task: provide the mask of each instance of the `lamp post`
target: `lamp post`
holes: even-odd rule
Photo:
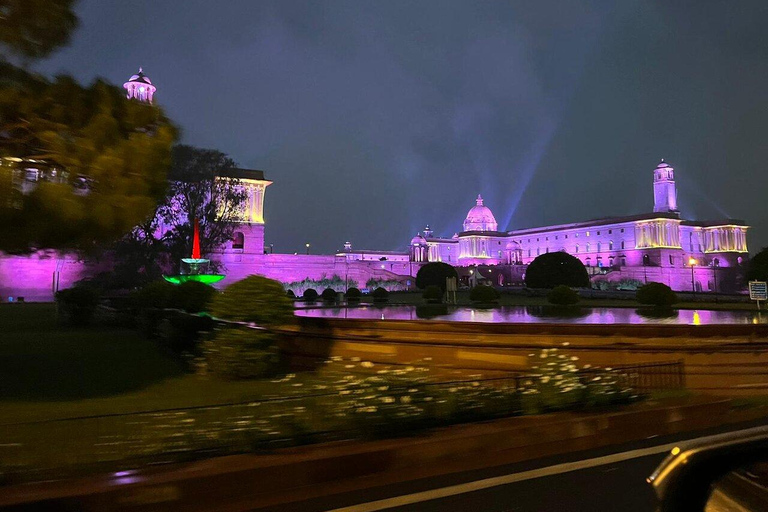
[[[273,254],[274,250],[274,244],[270,243],[269,245],[270,249],[270,254]]]
[[[690,257],[688,261],[689,264],[691,268],[691,278],[692,292],[695,296],[696,289],[695,291],[695,284],[694,269],[697,262],[696,258]]]
[[[309,255],[309,253],[310,243],[306,243],[305,245],[306,249],[306,254]]]

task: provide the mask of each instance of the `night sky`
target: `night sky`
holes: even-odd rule
[[[81,0],[77,10],[81,24],[70,45],[37,67],[45,73],[67,72],[86,82],[99,75],[120,86],[140,65],[158,88],[155,98],[183,130],[183,142],[226,151],[241,167],[263,169],[273,182],[266,195],[267,240],[279,252],[302,251],[308,241],[316,252],[334,252],[348,239],[356,249],[404,249],[415,232],[429,222],[437,234],[452,236],[480,192],[497,217],[501,230],[652,211],[652,170],[662,157],[675,166],[681,211],[686,218],[709,219],[731,217],[746,220],[753,228],[748,239],[753,253],[768,243],[768,1],[538,1],[360,0],[316,1]]]

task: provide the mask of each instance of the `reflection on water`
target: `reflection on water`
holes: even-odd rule
[[[366,306],[343,308],[317,308],[296,310],[296,314],[301,316],[340,318],[395,320],[421,320],[430,319],[465,322],[512,323],[566,323],[589,324],[686,324],[695,325],[718,324],[749,324],[768,323],[768,315],[756,312],[742,311],[688,310],[659,311],[627,308],[587,308],[548,306],[507,306],[490,309],[477,309],[465,307],[442,306],[425,311],[421,306]]]

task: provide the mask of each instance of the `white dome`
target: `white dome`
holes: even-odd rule
[[[426,241],[424,237],[419,234],[417,234],[417,235],[413,237],[411,241],[411,245],[422,245],[426,243]]]
[[[475,206],[470,209],[463,224],[464,231],[497,231],[498,226],[495,217],[489,208],[483,204],[483,200],[480,194],[478,195]]]

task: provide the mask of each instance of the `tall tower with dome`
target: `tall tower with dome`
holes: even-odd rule
[[[127,82],[125,82],[123,86],[127,92],[127,98],[151,104],[153,103],[153,98],[156,88],[148,77],[143,72],[143,70],[140,66],[138,73],[131,76]]]

